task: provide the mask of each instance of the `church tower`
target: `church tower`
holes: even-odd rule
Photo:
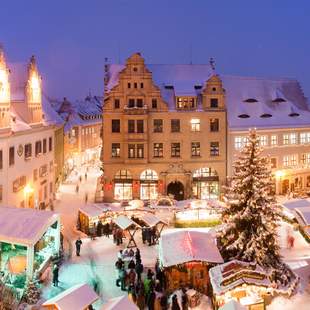
[[[42,104],[41,81],[41,76],[40,76],[37,68],[36,61],[34,56],[32,56],[29,63],[28,68],[28,79],[26,87],[26,98],[28,110],[28,121],[30,124],[37,123],[42,123]]]
[[[3,49],[0,46],[0,129],[10,127],[10,91],[9,74],[9,70],[7,67],[4,55]]]

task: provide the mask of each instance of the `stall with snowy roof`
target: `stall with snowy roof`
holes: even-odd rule
[[[215,239],[213,235],[207,232],[192,230],[178,230],[175,231],[163,233],[159,242],[159,255],[160,265],[165,275],[167,284],[167,290],[171,292],[182,287],[191,287],[203,293],[207,293],[209,288],[209,280],[208,269],[223,262],[221,255],[217,247]]]
[[[137,310],[139,309],[133,301],[129,299],[127,295],[123,296],[122,296],[110,299],[101,309],[102,310]]]
[[[127,248],[133,247],[137,247],[134,237],[137,230],[141,228],[141,226],[126,216],[125,215],[121,215],[114,219],[113,218],[113,223],[120,229],[121,229],[126,238],[127,236],[129,241],[128,240]]]
[[[50,310],[85,310],[89,309],[88,307],[98,300],[99,297],[88,284],[77,284],[43,303],[42,308]]]
[[[112,220],[114,218],[123,211],[123,210],[119,203],[99,203],[95,204],[88,204],[80,207],[78,213],[78,226],[81,231],[89,235],[91,230],[96,229],[99,222],[103,223],[110,223]]]
[[[307,207],[302,207],[294,208],[294,212],[297,220],[300,225],[301,228],[308,238],[309,240],[310,238],[310,205]]]
[[[270,303],[271,296],[281,294],[288,296],[292,294],[298,283],[298,277],[292,274],[293,279],[292,280],[288,287],[282,287],[277,285],[272,273],[253,263],[249,263],[236,260],[233,260],[214,267],[209,270],[210,280],[212,286],[214,302],[217,308],[224,305],[232,299],[236,300],[248,309],[263,310],[265,309],[265,305]]]
[[[5,274],[4,279],[10,285],[17,287],[23,287],[26,277],[31,278],[34,276],[39,276],[41,272],[48,264],[53,255],[58,254],[60,245],[60,219],[59,215],[53,212],[19,208],[1,207],[0,210],[0,271]]]

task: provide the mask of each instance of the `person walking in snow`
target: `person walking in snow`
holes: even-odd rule
[[[80,256],[80,251],[82,243],[81,239],[79,237],[78,240],[77,239],[75,243],[76,249],[76,255],[79,256]]]
[[[76,193],[80,192],[79,191],[79,185],[77,183],[76,188]]]
[[[88,193],[85,193],[85,204],[87,204],[88,200]]]
[[[85,174],[85,181],[87,181],[87,171]]]
[[[59,279],[58,281],[59,273],[59,268],[57,264],[54,266],[53,273],[53,286],[58,287]]]

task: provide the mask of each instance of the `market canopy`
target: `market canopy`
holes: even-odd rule
[[[78,284],[66,290],[54,297],[45,302],[42,306],[48,308],[51,306],[56,306],[60,310],[83,310],[93,303],[99,298],[98,296],[89,285],[85,284]]]
[[[126,216],[125,215],[121,215],[114,219],[113,220],[113,221],[117,226],[123,230],[126,230],[136,228],[140,228],[142,227],[135,222]]]
[[[292,211],[296,208],[305,207],[310,207],[310,200],[308,199],[295,199],[287,201],[282,204],[283,206],[291,211]]]
[[[303,207],[295,208],[294,211],[297,216],[296,216],[298,221],[303,225],[301,226],[310,226],[310,206],[306,207]]]
[[[129,299],[127,295],[123,296],[122,296],[111,299],[100,309],[102,310],[138,310],[139,308]]]
[[[8,207],[0,207],[0,241],[3,242],[27,246],[31,246],[36,244],[49,227],[53,225],[56,222],[60,220],[59,214],[55,213],[51,211],[29,209]]]
[[[112,212],[118,212],[122,210],[122,209],[119,203],[118,204],[112,203],[113,204],[107,203],[98,204],[100,203],[96,204],[88,204],[80,207],[79,210],[79,211],[83,213],[89,217],[97,217],[103,214],[103,213]]]
[[[140,218],[147,226],[152,227],[156,226],[157,224],[161,224],[166,225],[168,224],[156,216],[150,213],[147,214],[145,214]]]
[[[159,258],[163,267],[168,267],[189,262],[196,261],[215,263],[223,263],[223,259],[216,245],[215,239],[213,235],[207,232],[191,230],[178,230],[180,231],[167,232],[161,236],[159,243]]]

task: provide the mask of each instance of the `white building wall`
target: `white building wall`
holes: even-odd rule
[[[0,148],[3,152],[3,167],[0,171],[0,185],[2,185],[2,201],[0,201],[0,205],[9,205],[17,207],[39,207],[40,203],[45,203],[47,206],[51,198],[53,200],[54,186],[54,129],[53,125],[45,127],[41,126],[34,129],[13,133],[8,136],[0,136]],[[26,176],[26,182],[27,188],[25,191],[25,186],[21,187],[18,191],[14,192],[13,187],[13,182],[22,176]],[[11,146],[15,146],[15,161],[14,165],[9,166],[9,149]],[[32,143],[32,155],[30,159],[25,160],[25,144],[29,143]],[[42,152],[40,156],[35,157],[35,142],[40,140],[42,141]],[[45,165],[47,165],[46,175],[40,175],[40,168]],[[47,143],[46,153],[43,155],[43,139],[46,139]],[[49,150],[49,138],[52,137],[52,151]],[[37,180],[34,179],[34,170],[37,169]],[[19,147],[24,150],[20,156],[18,153]],[[29,199],[33,201],[33,204],[29,203]]]

